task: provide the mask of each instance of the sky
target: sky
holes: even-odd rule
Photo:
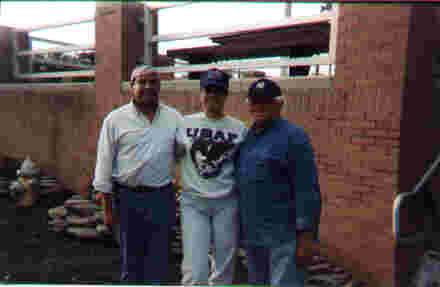
[[[176,5],[159,10],[159,35],[174,33],[215,29],[225,29],[235,26],[268,22],[285,18],[285,3],[267,2],[262,3],[216,2],[198,2],[194,3],[161,1],[162,2],[145,2],[150,6],[155,7],[159,6]],[[40,1],[2,1],[0,8],[0,25],[4,25],[19,28],[25,28],[47,24],[70,21],[94,16],[96,3],[91,1],[74,2],[70,1],[52,1],[48,2]],[[31,36],[45,38],[82,45],[94,45],[95,35],[94,22],[59,28],[31,32]],[[211,41],[207,38],[197,38],[199,39],[184,40],[159,43],[159,53],[165,54],[167,49],[210,45]],[[320,13],[320,3],[292,3],[292,17],[310,16]],[[54,45],[33,41],[33,48],[47,48]]]
[[[182,5],[182,2],[146,2],[150,6],[164,6],[168,3],[178,5],[171,8],[159,9],[159,34],[164,34],[215,29],[243,24],[251,24],[270,21],[284,18],[285,3],[227,3],[215,2],[205,3],[201,2]],[[26,28],[46,24],[69,21],[81,18],[92,17],[95,12],[95,2],[81,1],[83,2],[59,1],[44,2],[38,1],[7,1],[0,4],[0,24],[20,28]],[[86,23],[66,27],[33,32],[32,36],[47,38],[79,44],[93,44],[95,36],[94,23]],[[320,3],[306,3],[302,4],[294,3],[292,10],[292,17],[320,14]],[[186,43],[189,41],[179,41],[180,46],[193,45]],[[171,46],[167,42],[165,46]]]

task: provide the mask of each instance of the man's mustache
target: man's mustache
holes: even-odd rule
[[[151,88],[143,88],[145,89],[141,89],[140,92],[141,95],[156,95],[159,93],[155,90],[157,89]]]

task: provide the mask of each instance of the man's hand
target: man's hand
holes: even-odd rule
[[[311,264],[315,250],[315,247],[313,241],[313,233],[311,232],[297,232],[296,237],[297,244],[296,251],[296,262],[297,266],[302,267],[304,267]]]
[[[112,202],[112,194],[104,193],[102,198],[103,202],[102,203],[104,211],[104,224],[110,228],[111,230],[111,228],[114,223],[113,217]]]

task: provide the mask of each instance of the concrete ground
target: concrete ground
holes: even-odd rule
[[[112,239],[90,240],[82,240],[48,230],[48,209],[60,205],[72,195],[59,193],[42,196],[36,206],[28,209],[17,209],[14,202],[6,196],[0,197],[0,229],[2,230],[0,238],[0,282],[9,283],[43,283],[72,284],[119,283],[119,269],[120,263],[118,246]],[[309,269],[311,275],[307,287],[324,287],[343,286],[350,282],[351,276],[342,269],[332,265],[324,258],[317,256],[315,262]],[[170,266],[170,278],[171,284],[178,285],[180,274],[179,266],[181,258],[181,249],[178,234],[172,246],[173,254],[172,262]],[[235,284],[246,283],[246,270],[242,264],[238,264]]]

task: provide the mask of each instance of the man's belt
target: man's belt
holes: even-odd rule
[[[157,187],[147,186],[141,185],[143,186],[137,186],[133,187],[118,183],[119,182],[114,182],[115,187],[118,189],[122,188],[127,189],[131,191],[138,192],[152,192],[160,190],[168,187],[172,185],[172,183],[167,184],[163,186]]]

